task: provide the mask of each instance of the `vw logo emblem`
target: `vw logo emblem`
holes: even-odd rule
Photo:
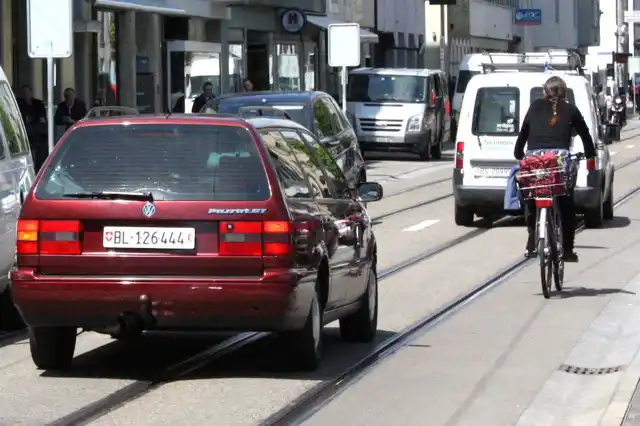
[[[142,208],[142,214],[148,218],[150,218],[155,215],[156,211],[156,208],[154,204],[147,202]]]

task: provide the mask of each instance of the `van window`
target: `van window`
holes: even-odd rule
[[[531,89],[530,96],[530,101],[532,104],[535,100],[544,98],[544,94],[543,89],[544,88],[538,87]],[[572,89],[568,89],[567,92],[566,101],[571,104],[575,106],[575,98],[574,93]]]
[[[0,82],[0,124],[3,130],[8,144],[9,150],[12,156],[24,154],[29,152],[29,145],[27,136],[22,122],[22,118],[10,87],[6,82]]]
[[[427,89],[427,77],[423,76],[404,75],[353,74],[349,78],[347,93],[347,101],[352,102],[373,102],[382,103],[386,102],[419,103],[424,103],[426,99]]]
[[[512,87],[486,87],[478,90],[474,109],[472,130],[474,135],[510,136],[519,133],[519,102],[520,92],[518,88]]]
[[[171,123],[160,124],[103,125],[77,128],[69,133],[44,173],[35,193],[36,197],[43,199],[71,199],[76,193],[107,192],[151,192],[155,200],[217,201],[260,201],[269,199],[270,191],[266,175],[254,141],[246,129],[234,126],[214,125],[182,125]]]
[[[456,90],[457,93],[464,93],[469,82],[473,76],[481,74],[482,73],[478,71],[460,70],[458,74]]]

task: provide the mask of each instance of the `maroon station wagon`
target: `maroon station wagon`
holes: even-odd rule
[[[44,166],[25,202],[17,225],[17,262],[11,274],[12,295],[17,306],[28,326],[32,359],[39,369],[69,368],[74,356],[77,328],[130,338],[148,329],[203,329],[237,331],[276,331],[287,345],[285,353],[303,370],[317,367],[321,353],[321,326],[339,319],[342,337],[348,341],[370,342],[375,336],[377,325],[376,241],[363,202],[380,200],[383,191],[378,183],[364,183],[350,189],[338,166],[313,135],[301,125],[287,119],[181,115],[177,116],[117,117],[81,121],[66,133]]]

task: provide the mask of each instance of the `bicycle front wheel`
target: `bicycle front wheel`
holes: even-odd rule
[[[539,209],[538,216],[539,216],[538,227],[538,253],[542,293],[545,298],[549,299],[551,295],[551,285],[553,278],[553,268],[551,244],[552,244],[553,232],[548,232],[550,221],[546,218],[548,211],[545,207],[545,209]]]

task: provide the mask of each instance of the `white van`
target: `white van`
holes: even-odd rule
[[[4,72],[0,66],[0,207],[1,211],[0,220],[0,326],[12,326],[14,321],[19,321],[8,290],[9,286],[8,274],[15,260],[16,233],[16,225],[22,202],[28,193],[35,177],[31,153],[27,135],[18,106],[11,87]]]
[[[520,125],[532,101],[543,96],[543,85],[552,74],[560,75],[567,83],[569,90],[567,101],[578,106],[590,130],[597,148],[598,157],[595,170],[587,170],[586,161],[581,161],[574,195],[578,211],[584,213],[586,225],[590,227],[600,227],[604,219],[613,217],[613,169],[608,149],[601,139],[603,134],[592,89],[588,81],[582,75],[553,72],[521,72],[514,71],[478,75],[469,82],[461,110],[454,163],[453,180],[455,203],[455,223],[462,226],[471,226],[475,215],[483,217],[503,213],[503,201],[510,169],[518,163],[514,158],[514,147],[520,129]],[[571,152],[584,152],[581,138],[577,136],[573,139]]]

